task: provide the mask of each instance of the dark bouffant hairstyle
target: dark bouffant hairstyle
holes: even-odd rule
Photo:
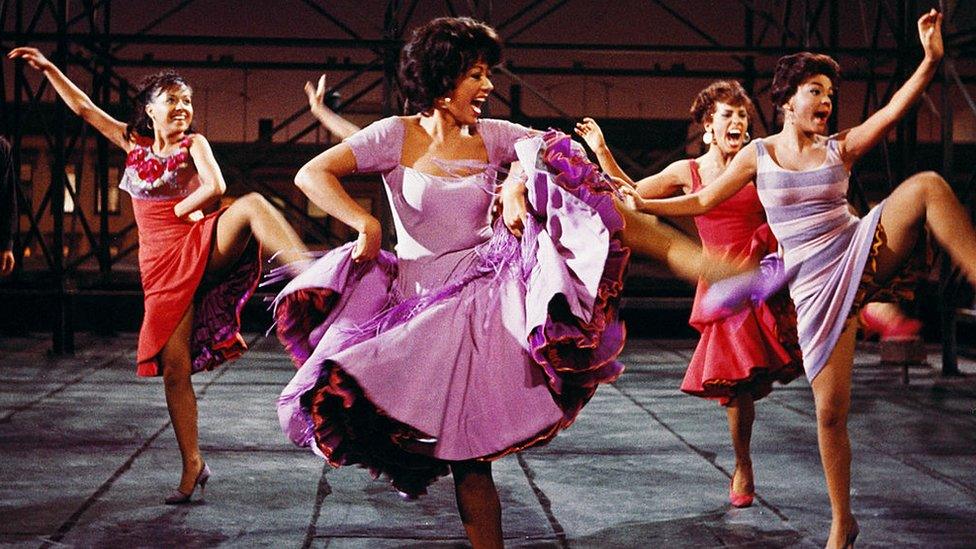
[[[152,137],[154,133],[149,116],[146,112],[146,107],[156,96],[161,91],[182,86],[193,89],[182,76],[173,70],[164,70],[144,77],[139,86],[136,95],[133,100],[133,111],[125,131],[125,138],[132,139],[139,136],[146,137]],[[191,133],[195,131],[192,126],[186,133]]]
[[[808,52],[801,52],[779,58],[777,63],[770,91],[771,97],[776,107],[781,107],[795,94],[799,85],[806,79],[811,76],[822,74],[828,77],[836,89],[840,82],[840,67],[834,59],[827,55]]]
[[[406,114],[431,112],[437,98],[447,95],[455,86],[459,78],[476,62],[483,61],[490,67],[497,65],[501,57],[501,41],[495,30],[488,25],[467,17],[445,17],[437,18],[414,30],[410,39],[402,51],[399,68],[399,88],[405,99]]]
[[[707,118],[715,113],[715,105],[720,102],[735,106],[742,106],[746,108],[750,121],[755,119],[753,102],[739,82],[733,81],[720,80],[712,83],[698,93],[691,106],[690,111],[693,121],[702,126]]]

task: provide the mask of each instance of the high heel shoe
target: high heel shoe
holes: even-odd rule
[[[745,508],[750,507],[753,503],[755,494],[754,492],[746,493],[736,493],[733,489],[734,476],[730,481],[729,490],[729,501],[732,506],[738,508]]]
[[[196,478],[189,494],[185,493],[178,489],[174,490],[172,494],[165,498],[164,503],[168,505],[177,505],[186,504],[191,501],[191,497],[197,485],[199,485],[201,492],[201,497],[203,497],[206,484],[211,476],[211,471],[205,462]]]
[[[854,520],[852,528],[848,532],[845,539],[844,549],[853,549],[855,541],[859,534],[859,526],[856,520]]]
[[[703,312],[708,315],[716,313],[720,310],[725,309],[734,311],[745,307],[750,300],[754,305],[766,300],[782,288],[791,279],[791,274],[786,271],[782,258],[776,254],[769,254],[760,260],[759,267],[754,270],[713,282],[703,296],[701,303]]]
[[[864,307],[859,314],[865,338],[869,338],[876,335],[882,340],[894,340],[892,341],[915,339],[922,328],[922,322],[900,314],[893,314],[886,320],[872,313],[870,307]]]

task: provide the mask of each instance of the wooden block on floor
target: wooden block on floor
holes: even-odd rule
[[[881,340],[879,348],[880,359],[882,363],[901,364],[922,364],[926,362],[926,353],[924,343],[920,337],[915,337],[910,339],[888,340]]]

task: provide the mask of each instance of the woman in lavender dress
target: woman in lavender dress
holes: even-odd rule
[[[389,477],[394,487],[407,496],[419,496],[438,476],[453,473],[460,516],[475,547],[499,547],[502,543],[499,499],[491,477],[491,460],[549,440],[572,423],[599,384],[614,380],[623,368],[616,360],[625,338],[615,313],[628,253],[615,237],[623,225],[598,172],[566,135],[551,133],[544,136],[516,124],[479,117],[492,88],[489,68],[498,62],[501,48],[492,28],[467,18],[440,18],[416,30],[403,52],[400,69],[401,85],[413,115],[381,119],[318,156],[301,169],[295,181],[316,205],[360,232],[358,241],[329,252],[283,290],[276,302],[277,333],[300,369],[279,398],[279,415],[284,432],[298,445],[308,446],[334,466],[357,464]],[[354,173],[382,173],[392,208],[397,235],[396,257],[380,250],[380,223],[343,191],[338,178]],[[510,177],[502,191],[505,223],[490,224],[498,176],[519,154],[528,182]]]
[[[799,338],[805,367],[815,398],[820,452],[832,509],[832,522],[827,547],[851,546],[859,530],[850,509],[850,471],[851,451],[847,428],[857,311],[895,280],[911,258],[924,226],[972,281],[976,283],[976,232],[967,213],[942,177],[932,171],[911,176],[861,219],[851,214],[846,195],[851,165],[869,151],[915,103],[933,77],[943,53],[940,14],[933,9],[918,20],[918,30],[925,57],[916,71],[883,108],[859,125],[834,136],[825,136],[838,74],[838,64],[830,57],[804,52],[779,59],[770,95],[786,115],[782,132],[756,141],[738,153],[722,176],[696,194],[660,200],[645,200],[630,192],[633,207],[655,214],[698,215],[707,212],[754,179],[770,226],[784,250],[785,269],[794,275],[789,290],[797,308]]]

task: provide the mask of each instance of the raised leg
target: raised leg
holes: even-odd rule
[[[252,234],[271,255],[278,254],[278,258],[282,264],[291,264],[307,259],[305,255],[306,247],[281,213],[261,195],[256,193],[250,193],[237,199],[217,220],[216,240],[208,266],[208,272],[220,272],[228,268],[240,257]]]
[[[451,463],[451,469],[455,484],[456,499],[460,516],[469,539],[474,549],[497,549],[503,547],[501,520],[501,508],[498,494],[491,475],[491,464],[487,462],[473,461]]]
[[[752,431],[755,417],[754,402],[751,393],[743,392],[730,401],[726,408],[727,412],[730,433],[736,462],[732,482],[732,490],[738,494],[752,494],[755,490],[750,448]]]
[[[891,278],[900,268],[913,250],[923,224],[928,228],[934,237],[960,267],[970,282],[976,284],[976,232],[968,214],[943,178],[935,172],[922,172],[909,178],[896,188],[888,198],[881,216],[881,222],[888,240],[878,253],[878,280],[884,282]]]
[[[850,505],[850,481],[851,449],[847,425],[850,402],[850,392],[857,321],[849,321],[824,367],[811,383],[815,399],[819,448],[832,511],[832,523],[826,548],[843,547],[855,524]]]
[[[182,472],[179,490],[187,495],[193,491],[195,481],[204,464],[198,445],[197,402],[191,380],[191,368],[189,344],[192,321],[194,311],[191,305],[160,353],[167,406],[182,459]]]
[[[720,258],[709,256],[702,248],[688,236],[660,221],[656,216],[636,212],[619,205],[618,210],[624,219],[626,226],[622,236],[622,243],[631,248],[635,254],[661,262],[677,276],[693,283],[697,282],[700,277],[710,281],[722,279],[742,272],[748,269],[749,265],[735,265]]]

